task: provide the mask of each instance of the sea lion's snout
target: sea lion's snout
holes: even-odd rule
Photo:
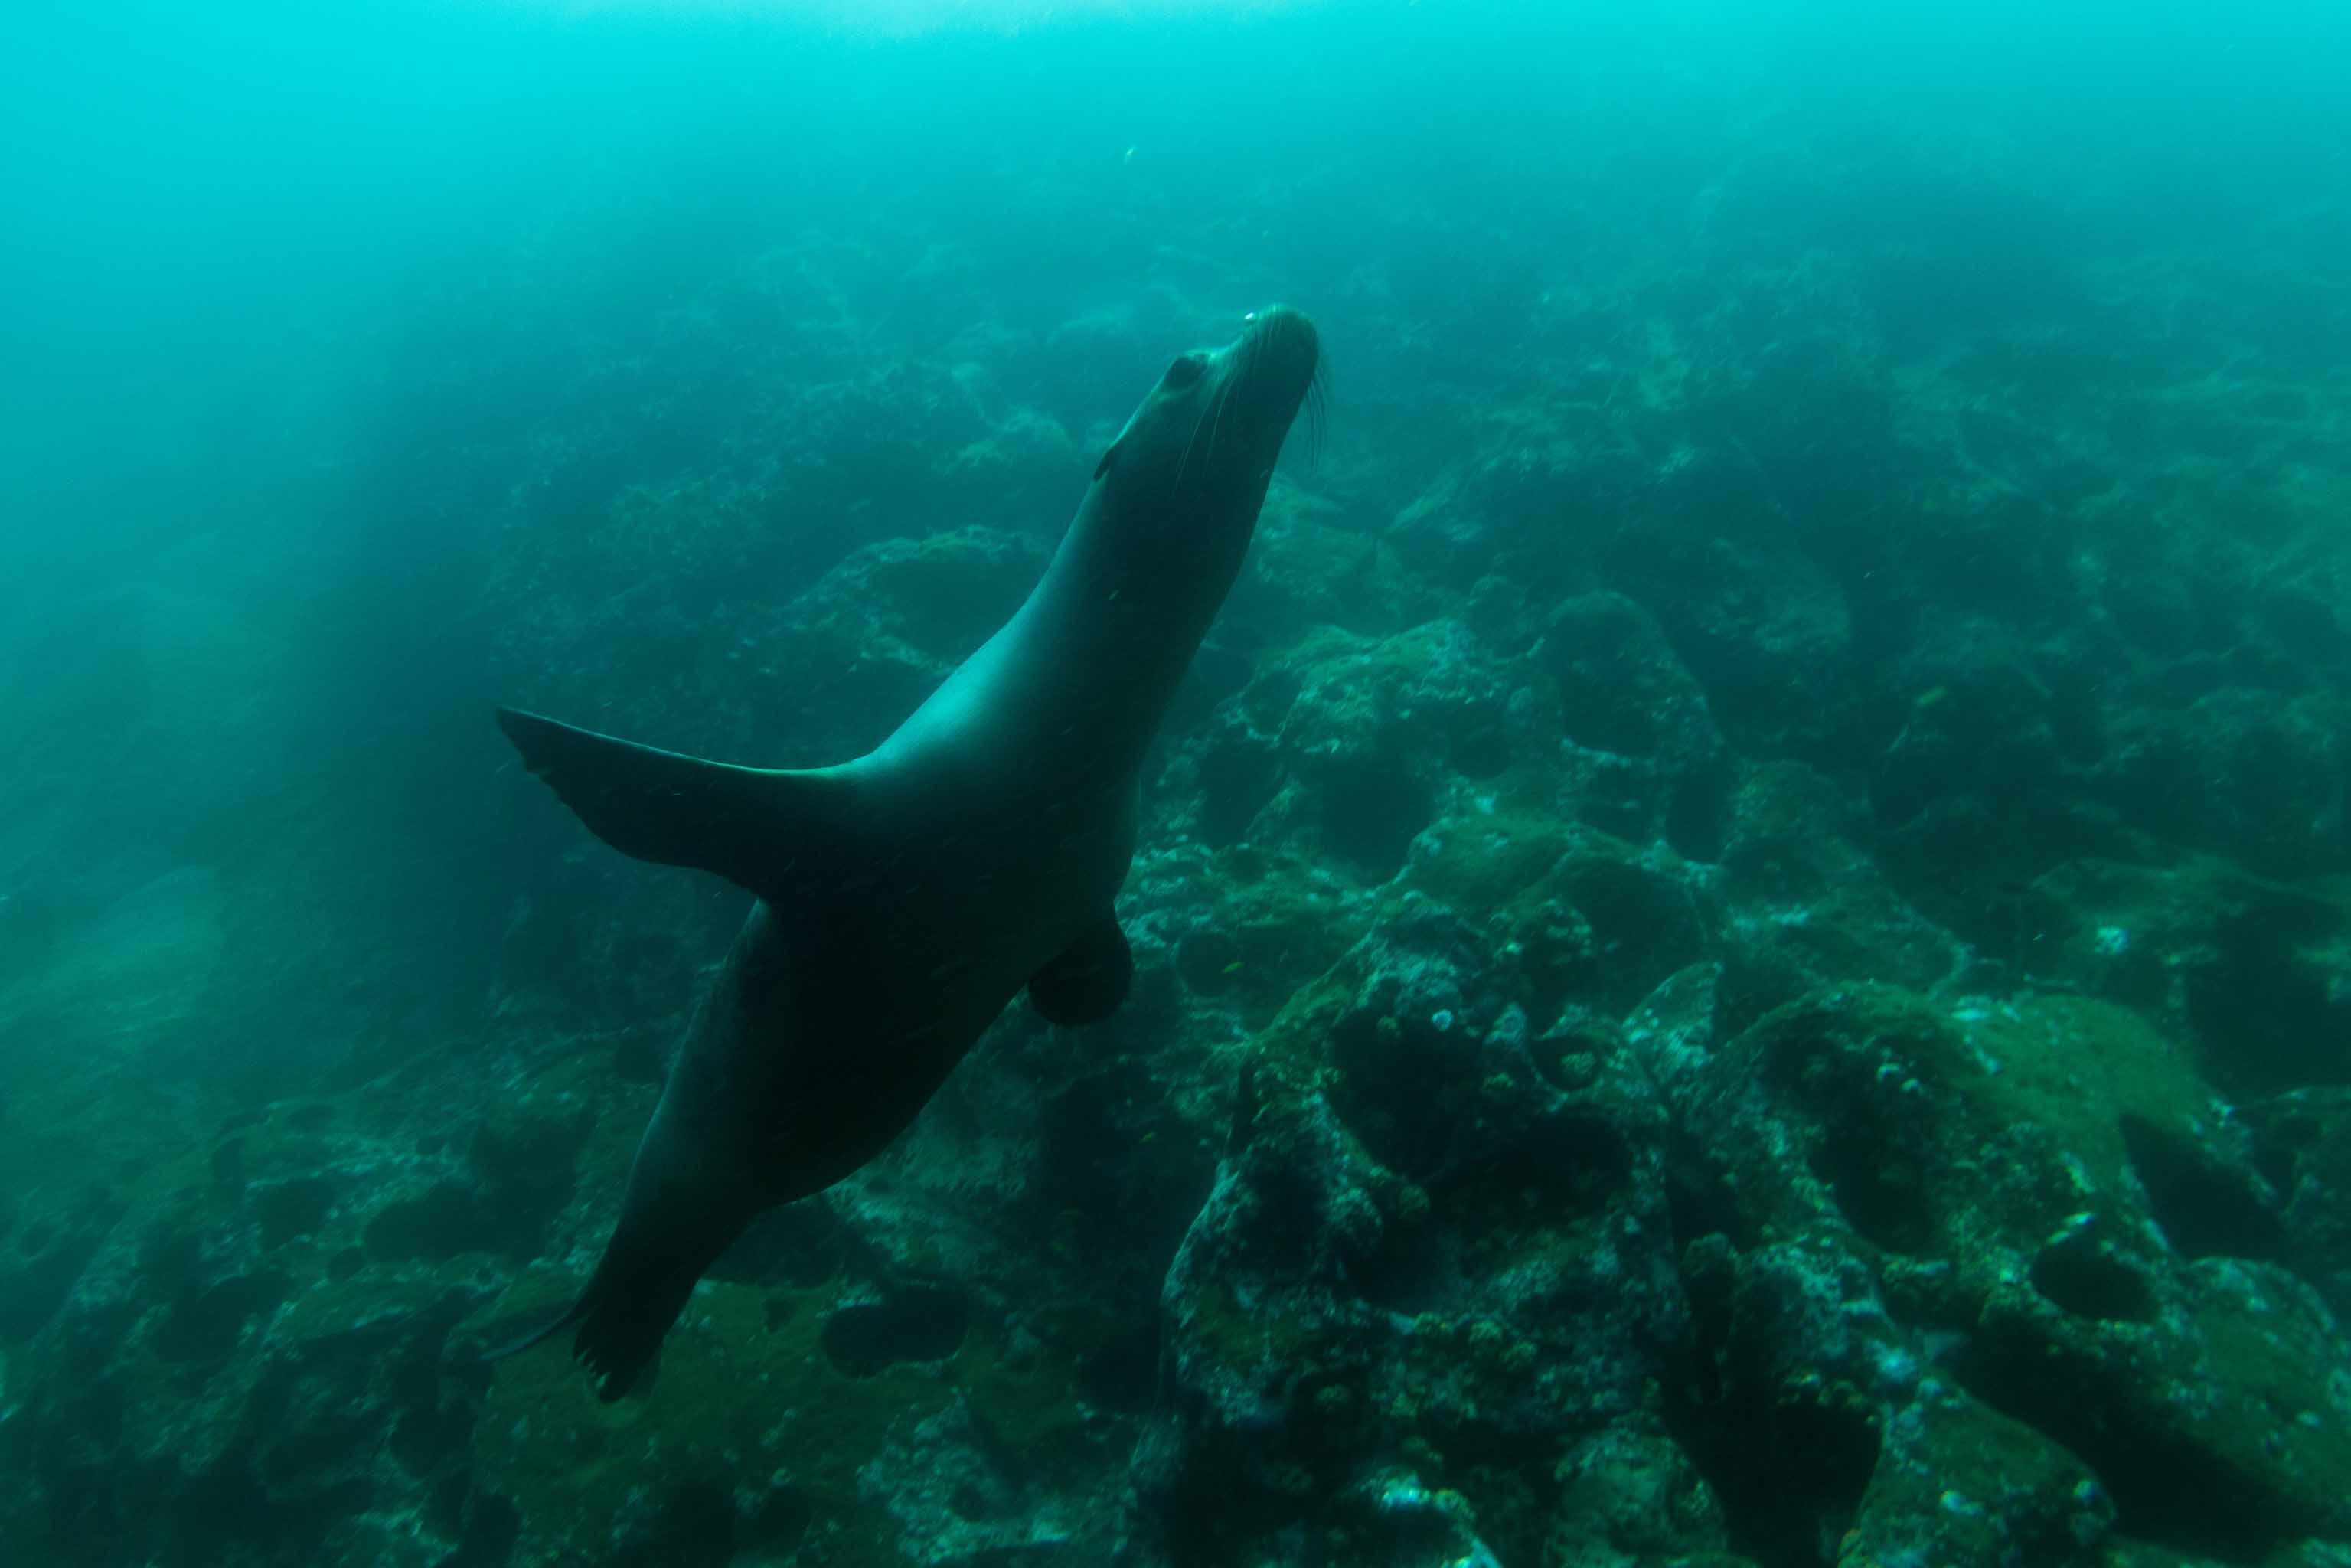
[[[1319,338],[1312,322],[1304,313],[1285,306],[1276,306],[1250,314],[1238,345],[1241,371],[1253,401],[1258,400],[1286,426],[1311,389],[1320,362]]]

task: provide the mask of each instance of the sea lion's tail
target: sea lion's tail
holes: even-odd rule
[[[496,720],[530,772],[543,779],[604,842],[635,859],[713,872],[761,896],[777,895],[796,866],[804,881],[822,850],[840,841],[845,823],[846,785],[830,770],[774,770],[727,765],[636,744],[510,708],[499,708]]]

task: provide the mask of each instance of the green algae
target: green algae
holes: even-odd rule
[[[1708,943],[1690,866],[1667,847],[1637,847],[1595,829],[1534,808],[1495,804],[1492,810],[1446,817],[1420,836],[1382,912],[1393,915],[1415,893],[1432,897],[1493,929],[1499,952],[1519,963],[1531,1005],[1547,1011],[1572,998],[1588,999],[1615,1014],[1623,1013],[1670,974],[1704,956]],[[1489,801],[1509,799],[1506,781]]]
[[[1207,918],[1177,943],[1175,967],[1192,995],[1236,1007],[1246,1028],[1259,1029],[1269,1025],[1299,988],[1331,967],[1368,925],[1368,912],[1345,889],[1295,857],[1238,849],[1200,858],[1190,870],[1197,890],[1210,898]],[[1168,867],[1155,866],[1154,875],[1165,874]]]
[[[1858,986],[1822,994],[1771,1013],[1741,1039],[1768,1073],[1803,1103],[1815,1128],[1809,1168],[1846,1219],[1889,1252],[1948,1257],[1976,1290],[1988,1289],[2074,1213],[2108,1207],[2133,1207],[2126,1120],[2192,1138],[2208,1128],[2215,1109],[2178,1049],[2126,1009],[2087,998],[2047,996],[2012,1004],[1968,999],[1950,1007],[1886,987]],[[1741,1176],[1755,1194],[1782,1179],[1756,1170]]]
[[[594,1557],[611,1538],[630,1497],[654,1500],[716,1475],[736,1476],[746,1519],[779,1507],[809,1522],[805,1560],[841,1568],[887,1568],[901,1562],[887,1501],[860,1477],[893,1437],[963,1400],[996,1446],[1020,1456],[1042,1477],[1080,1475],[1096,1448],[1067,1367],[1057,1355],[1008,1360],[995,1335],[976,1332],[945,1362],[890,1364],[864,1378],[838,1371],[820,1339],[831,1292],[703,1282],[665,1343],[650,1392],[605,1406],[569,1359],[549,1351],[502,1363],[481,1412],[475,1446],[482,1484],[520,1508],[530,1551]]]
[[[1589,830],[1582,830],[1537,805],[1498,809],[1476,815],[1443,818],[1420,839],[1399,882],[1403,887],[1416,889],[1473,915],[1497,911],[1523,925],[1546,897],[1541,886],[1556,866],[1589,840]],[[1495,793],[1508,798],[1507,782]]]
[[[1838,1552],[1839,1562],[1857,1565],[1903,1562],[1988,1568],[2016,1561],[2064,1562],[2110,1527],[2112,1509],[2087,1465],[2042,1433],[1955,1391],[1946,1389],[1897,1416]]]
[[[1242,1302],[1230,1285],[1214,1281],[1195,1291],[1181,1310],[1202,1347],[1222,1366],[1238,1369],[1283,1368],[1295,1370],[1301,1378],[1311,1380],[1315,1371],[1313,1353],[1318,1338],[1313,1330],[1270,1301]]]

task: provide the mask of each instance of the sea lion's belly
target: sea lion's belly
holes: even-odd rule
[[[859,867],[850,886],[799,904],[755,904],[681,1052],[667,1099],[701,1103],[744,1144],[743,1155],[773,1203],[810,1195],[857,1169],[904,1131],[981,1035],[1033,977],[1108,908],[1132,860],[1134,821],[1131,789],[1125,798],[1063,796],[1061,810],[980,810],[970,799],[933,822],[934,832],[904,834],[893,854]]]

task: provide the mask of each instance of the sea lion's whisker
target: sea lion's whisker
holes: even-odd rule
[[[1239,377],[1228,382],[1220,392],[1214,407],[1215,419],[1210,431],[1211,437],[1208,451],[1208,459],[1213,462],[1220,434],[1222,415],[1231,396],[1233,387],[1237,384]]]
[[[1206,423],[1208,410],[1204,409],[1196,423],[1189,436],[1173,484],[1174,488],[1180,490],[1184,476],[1188,469],[1189,458],[1202,424]]]
[[[1327,407],[1329,394],[1327,360],[1318,357],[1304,399],[1307,417],[1307,465],[1310,469],[1318,464],[1322,452],[1326,429]]]
[[[1194,426],[1176,476],[1176,486],[1180,488],[1184,475],[1188,469],[1189,457],[1203,425],[1210,426],[1211,441],[1203,461],[1213,461],[1221,414],[1238,377],[1227,379],[1207,408],[1204,409]]]

